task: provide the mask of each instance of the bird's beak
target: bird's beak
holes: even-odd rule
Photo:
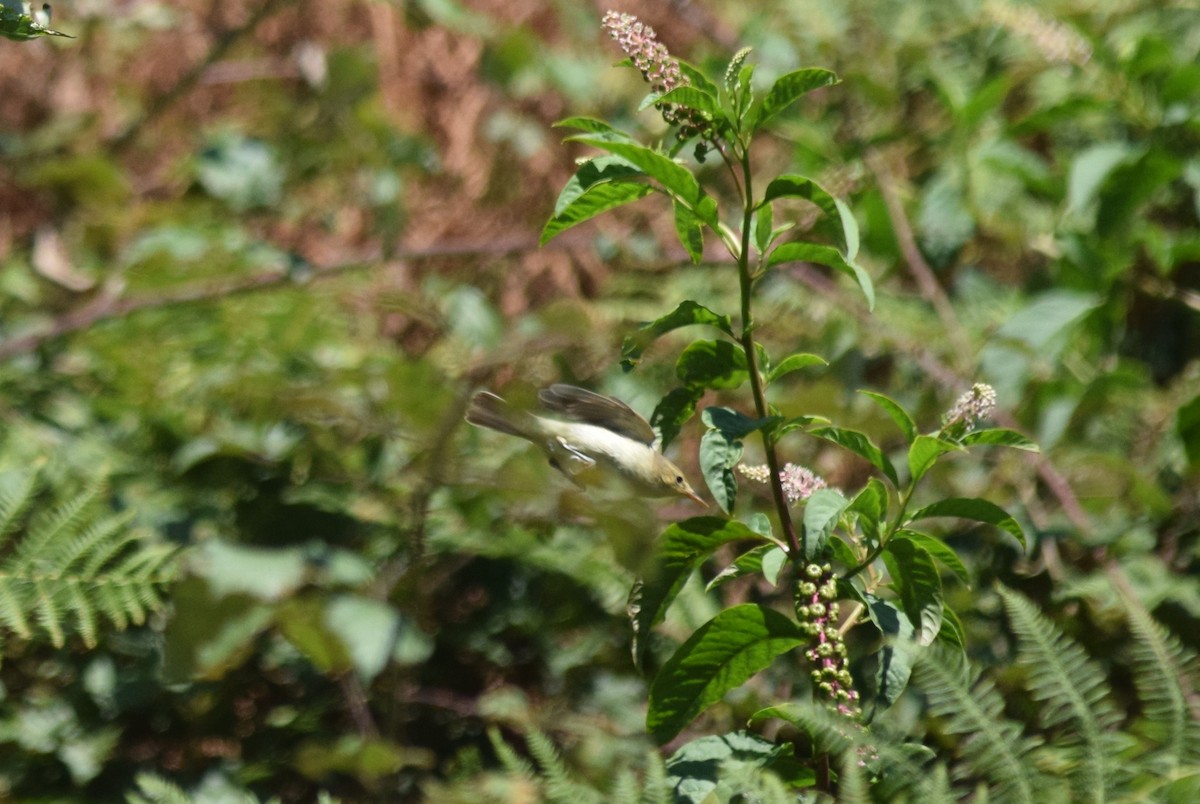
[[[707,508],[708,504],[706,501],[693,491],[689,489],[688,491],[684,492],[685,496],[698,503],[702,506]]]

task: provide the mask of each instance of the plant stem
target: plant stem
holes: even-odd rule
[[[757,416],[761,419],[767,417],[768,411],[753,335],[754,326],[751,301],[753,281],[749,264],[750,243],[753,209],[752,181],[748,152],[743,149],[740,156],[744,190],[740,251],[736,254],[739,273],[742,329],[740,341],[745,354]],[[781,528],[788,544],[793,561],[801,557],[801,546],[791,518],[787,500],[783,491],[778,461],[769,432],[765,429],[760,431],[770,477],[772,493]]]

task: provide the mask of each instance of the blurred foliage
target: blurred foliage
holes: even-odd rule
[[[6,638],[0,677],[0,797],[92,800],[250,797],[372,799],[531,800],[537,791],[513,785],[489,726],[544,768],[521,735],[546,734],[575,784],[647,790],[646,683],[631,664],[624,598],[668,512],[578,498],[530,449],[460,425],[466,397],[481,385],[518,397],[552,381],[579,382],[617,395],[645,414],[674,383],[671,334],[647,350],[634,374],[619,371],[621,339],[683,298],[730,310],[737,286],[726,265],[688,264],[668,210],[642,203],[535,247],[577,150],[559,145],[552,121],[583,113],[662,137],[654,112],[634,113],[644,87],[615,61],[591,7],[563,2],[179,3],[60,4],[56,23],[78,36],[0,45],[0,440],[7,469],[50,459],[65,478],[107,480],[102,502],[136,529],[187,551],[165,615],[124,633],[98,628],[96,649]],[[983,464],[947,461],[926,478],[930,498],[987,494],[1023,519],[1030,553],[966,528],[939,533],[966,559],[973,585],[945,584],[973,657],[1004,691],[1021,687],[1008,663],[1016,645],[989,584],[996,578],[1023,592],[1104,667],[1117,702],[1135,702],[1129,624],[1113,607],[1115,570],[1144,607],[1194,651],[1200,601],[1200,19],[1189,2],[808,2],[652,4],[636,9],[675,53],[714,72],[742,45],[754,46],[761,81],[816,63],[843,78],[778,124],[783,136],[758,151],[763,176],[788,171],[819,177],[854,209],[878,303],[868,316],[850,283],[810,269],[782,270],[765,279],[760,310],[776,353],[815,352],[831,363],[787,374],[771,399],[785,414],[832,413],[890,451],[900,447],[885,413],[854,389],[879,389],[928,422],[977,379],[995,386],[1010,422],[1042,444],[1044,461],[998,451]],[[708,592],[689,584],[648,646],[651,667],[721,605],[754,598],[758,591],[737,578]],[[705,733],[733,731],[793,683],[782,667],[759,676],[706,714]],[[849,492],[863,486],[866,465],[814,438],[787,455]],[[693,422],[674,441],[680,463],[695,476],[699,431]],[[892,708],[900,725],[922,733],[920,700],[913,694]]]

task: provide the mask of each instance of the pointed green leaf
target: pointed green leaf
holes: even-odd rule
[[[858,249],[858,226],[848,207],[811,179],[797,174],[784,174],[771,181],[766,189],[760,209],[769,208],[771,202],[779,198],[798,198],[809,201],[815,205],[831,219],[838,224],[837,230],[838,244],[848,261],[853,259]]]
[[[779,612],[752,604],[745,604],[724,610],[694,633],[664,665],[651,686],[647,716],[647,728],[658,744],[668,742],[696,717],[726,694],[772,663],[776,657],[808,642],[808,637],[795,622]]]
[[[1025,535],[1019,523],[1002,508],[989,501],[977,498],[951,498],[934,503],[915,512],[909,518],[910,522],[933,517],[956,517],[994,525],[1008,532],[1015,537],[1023,549],[1027,549]]]
[[[731,389],[739,387],[749,376],[745,354],[739,346],[728,341],[698,340],[689,345],[681,354],[676,363],[676,374],[685,386],[696,388]]]
[[[941,581],[932,556],[909,539],[892,539],[881,554],[892,575],[893,584],[896,588],[905,613],[914,626],[914,639],[918,645],[928,646],[936,637],[942,623],[943,603]]]
[[[700,113],[704,118],[711,121],[719,119],[722,113],[715,97],[696,87],[684,85],[680,86],[660,95],[652,95],[651,104],[666,103],[685,107]]]
[[[592,185],[568,204],[562,211],[557,213],[547,221],[539,237],[539,244],[543,245],[562,232],[609,210],[638,200],[653,192],[653,188],[646,184],[637,182],[611,181]]]
[[[874,443],[863,433],[852,430],[830,426],[817,428],[809,431],[811,435],[836,443],[866,459],[889,479],[895,487],[899,486],[896,472],[890,461]]]
[[[754,243],[758,254],[765,254],[773,239],[773,213],[772,208],[769,204],[759,207],[754,216]]]
[[[713,326],[733,338],[732,325],[728,316],[718,314],[694,301],[688,300],[681,303],[670,313],[654,321],[642,325],[631,335],[626,337],[622,346],[622,367],[627,371],[633,368],[651,343],[665,333],[681,327],[697,324],[703,324]]]
[[[716,517],[697,517],[673,524],[664,531],[659,540],[657,572],[636,586],[630,598],[629,610],[634,633],[633,653],[635,665],[640,666],[647,636],[651,627],[660,622],[686,580],[701,562],[720,546],[732,542],[746,540],[764,542],[763,538],[740,522]]]
[[[778,78],[764,98],[756,114],[752,113],[749,128],[753,131],[760,127],[808,92],[837,83],[838,79],[834,73],[820,68],[805,68],[788,73]]]
[[[953,549],[944,542],[926,533],[907,529],[901,529],[893,536],[893,541],[900,539],[911,541],[918,547],[924,550],[947,567],[965,584],[969,587],[971,583],[970,575],[966,567]]]
[[[782,244],[773,250],[767,260],[767,266],[773,266],[787,262],[809,262],[827,266],[854,279],[858,284],[871,309],[874,305],[874,288],[869,274],[856,263],[849,260],[834,247],[804,242],[795,241]]]
[[[911,443],[917,434],[917,426],[911,417],[901,405],[885,395],[876,392],[859,390],[859,392],[875,401],[889,416],[901,431],[907,442]]]
[[[753,419],[733,409],[724,407],[710,407],[705,410],[703,417],[706,424],[715,429],[720,430],[729,441],[740,439],[758,430],[766,428],[780,420],[779,416],[770,416],[757,419]]]
[[[714,420],[713,415],[717,413],[717,421],[734,418],[726,414],[741,415],[727,409],[707,408],[702,415],[702,419],[710,429],[702,437],[699,452],[700,469],[710,490],[721,509],[727,513],[732,513],[736,502],[737,490],[737,480],[733,470],[742,455],[742,441],[736,436],[732,436],[723,431]]]
[[[582,163],[560,193],[555,204],[554,215],[557,216],[565,210],[589,189],[595,185],[607,182],[634,180],[645,175],[640,171],[623,160],[613,156],[601,156]]]
[[[584,131],[592,134],[607,137],[614,140],[619,140],[632,143],[636,140],[629,134],[614,127],[604,121],[584,116],[574,116],[554,123],[555,128],[571,128]]]
[[[1001,428],[990,428],[968,433],[961,438],[960,442],[963,446],[984,445],[991,445],[1004,446],[1034,452],[1040,452],[1039,445],[1026,436],[1013,430]]]
[[[851,513],[857,514],[859,527],[865,536],[872,541],[877,541],[879,537],[879,525],[886,515],[888,504],[888,495],[886,487],[876,478],[872,477],[848,506],[847,511]]]
[[[657,181],[667,190],[699,213],[697,207],[704,194],[695,176],[685,167],[656,151],[633,143],[609,140],[594,136],[578,135],[567,139],[573,141],[599,148],[623,159]],[[705,220],[705,223],[715,226],[716,220]]]
[[[911,444],[908,454],[908,461],[911,478],[910,482],[914,484],[922,478],[941,456],[947,453],[961,449],[957,444],[933,436],[919,435]]]
[[[763,558],[768,551],[781,549],[776,545],[772,544],[760,544],[742,554],[732,563],[715,576],[705,587],[706,591],[710,591],[734,579],[748,575],[760,573],[763,569]]]
[[[798,353],[787,356],[777,365],[772,367],[767,375],[768,384],[790,373],[815,365],[828,366],[828,361],[818,355],[805,353]]]
[[[683,426],[694,414],[696,404],[704,393],[703,389],[675,388],[662,398],[651,415],[650,424],[660,433],[659,446],[663,449],[672,442]]]
[[[676,61],[683,76],[691,86],[708,95],[714,98],[719,97],[719,89],[703,72],[693,65],[681,59]]]
[[[863,597],[869,618],[883,636],[883,646],[879,654],[875,677],[877,700],[884,709],[898,700],[908,685],[914,663],[919,654],[914,637],[915,630],[911,621],[894,602],[880,598],[870,593],[865,593]]]
[[[702,260],[704,244],[703,229],[699,220],[687,206],[676,200],[673,203],[675,229],[680,242],[688,254],[693,264],[697,264]]]
[[[805,502],[804,517],[804,529],[802,549],[803,558],[807,561],[815,561],[822,557],[830,535],[838,523],[841,515],[851,503],[836,490],[826,488],[815,491]]]

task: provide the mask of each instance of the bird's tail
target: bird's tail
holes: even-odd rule
[[[472,398],[465,416],[466,421],[474,425],[527,439],[531,439],[530,423],[531,415],[515,408],[499,396],[486,391],[480,391]]]

